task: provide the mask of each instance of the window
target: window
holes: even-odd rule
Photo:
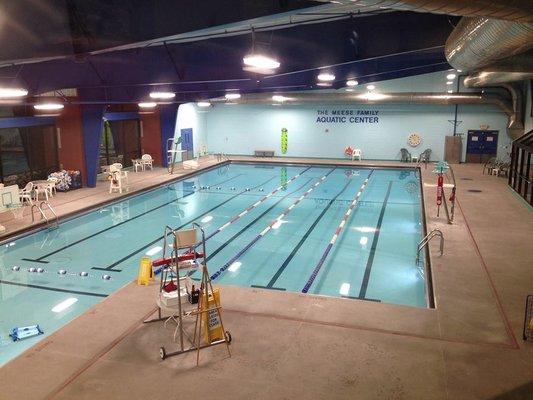
[[[104,126],[100,148],[100,166],[109,165],[115,163],[121,163],[125,167],[132,165],[131,159],[141,158],[140,128],[138,119],[129,119],[127,120],[118,120],[112,121],[108,120],[104,121]]]
[[[23,187],[28,181],[39,179],[46,179],[49,173],[59,170],[57,147],[57,139],[54,125],[45,125],[43,126],[36,126],[13,128],[6,128],[0,129],[0,173],[2,180],[5,185],[17,184]]]

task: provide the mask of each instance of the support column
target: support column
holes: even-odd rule
[[[99,156],[100,144],[103,127],[103,118],[105,110],[105,106],[99,105],[84,105],[82,108],[82,124],[85,160],[86,172],[86,181],[88,187],[95,187],[96,185],[97,174],[99,169]]]
[[[175,104],[170,104],[168,105],[161,105],[160,108],[161,142],[162,156],[161,162],[162,166],[166,167],[168,166],[167,153],[167,140],[174,137],[176,125],[177,114],[177,110],[178,106]]]

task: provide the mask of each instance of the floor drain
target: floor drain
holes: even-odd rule
[[[475,189],[469,189],[468,192],[477,193],[481,193],[482,191],[483,190]]]

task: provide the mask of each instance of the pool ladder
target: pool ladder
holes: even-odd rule
[[[434,237],[439,236],[440,238],[440,253],[441,257],[443,255],[444,245],[444,240],[443,233],[438,229],[434,229],[421,240],[418,245],[417,251],[416,264],[418,264],[420,260],[420,253],[429,243]]]
[[[55,229],[59,227],[59,222],[58,217],[55,211],[51,205],[48,201],[42,201],[38,204],[33,204],[31,207],[32,224],[35,222],[34,208],[37,208],[41,216],[41,220],[46,220],[46,226],[50,229]],[[52,225],[50,219],[46,215],[44,208],[47,207],[53,215]]]

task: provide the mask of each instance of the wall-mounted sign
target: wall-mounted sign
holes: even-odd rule
[[[362,124],[379,123],[379,110],[346,109],[318,109],[317,112],[316,123],[337,123]]]

